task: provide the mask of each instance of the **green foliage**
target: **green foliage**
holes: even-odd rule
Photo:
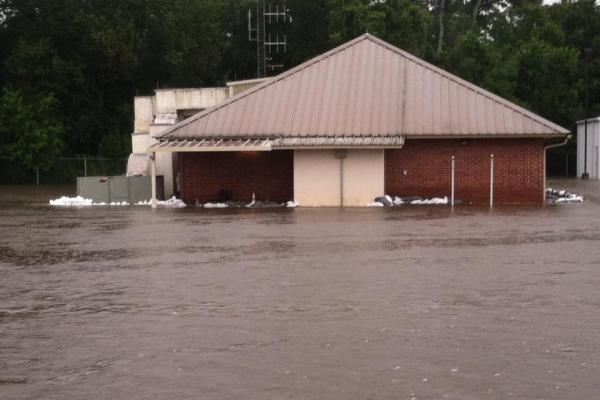
[[[169,10],[161,17],[166,51],[163,57],[168,73],[167,79],[170,84],[176,86],[189,86],[210,85],[220,81],[223,77],[219,61],[228,48],[229,42],[223,26],[224,2],[209,0],[191,2],[187,0],[174,0],[169,2]]]
[[[352,39],[366,32],[368,32],[381,37],[385,31],[385,19],[386,15],[383,9],[383,2],[370,0],[330,0],[330,44],[337,45]]]
[[[432,22],[432,18],[429,12],[423,7],[421,3],[411,0],[398,0],[385,2],[381,6],[385,16],[385,20],[384,30],[382,38],[390,43],[419,57],[424,57],[432,52],[429,34],[430,26]]]
[[[541,40],[535,38],[530,41],[523,43],[516,55],[518,70],[517,80],[521,83],[516,89],[516,96],[530,108],[544,115],[552,115],[554,120],[565,125],[571,125],[573,116],[581,113],[577,98],[582,85],[577,75],[577,69],[579,54],[577,50],[566,47],[555,47]]]
[[[228,80],[253,78],[256,70],[254,44],[248,42],[247,12],[257,4],[252,0],[0,0],[0,25],[1,153],[27,159],[28,166],[41,165],[48,154],[124,156],[129,152],[133,96],[151,94],[156,87],[212,86],[224,84]],[[565,1],[545,7],[540,0],[287,0],[293,19],[285,28],[289,44],[287,53],[279,56],[287,69],[334,46],[368,32],[565,126],[584,116],[585,86],[589,93],[589,116],[600,115],[600,6],[593,0]],[[588,65],[588,81],[585,85],[585,65]],[[592,51],[586,58],[584,48]]]
[[[62,144],[61,137],[63,133],[63,127],[57,115],[57,108],[58,104],[55,98],[50,95],[26,100],[19,91],[4,89],[0,98],[0,121],[4,121],[0,127],[0,155],[21,160],[26,167],[32,169],[39,168],[43,170],[51,166],[52,158],[59,155],[62,150]]]

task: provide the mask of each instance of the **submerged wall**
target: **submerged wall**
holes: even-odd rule
[[[340,206],[342,202],[344,206],[365,206],[384,193],[384,150],[294,150],[294,200],[299,202],[301,206]]]
[[[456,139],[414,140],[408,139],[402,149],[304,150],[287,150],[259,152],[220,152],[180,153],[177,165],[182,185],[182,198],[188,203],[227,200],[223,197],[238,201],[251,201],[253,191],[257,199],[284,202],[292,199],[304,206],[364,206],[383,194],[432,197],[451,196],[451,157],[455,155],[455,198],[471,204],[487,204],[489,200],[490,178],[490,155],[494,153],[494,200],[496,204],[509,203],[542,204],[544,197],[544,143],[542,139]]]
[[[389,194],[401,196],[417,195],[426,197],[449,196],[451,189],[451,157],[455,155],[455,197],[467,203],[480,204],[489,203],[490,168],[490,154],[494,154],[494,203],[524,203],[539,204],[544,201],[544,143],[542,139],[456,139],[412,140],[408,139],[402,149],[385,151],[385,191]]]
[[[202,203],[229,200],[225,197],[235,201],[250,202],[254,192],[257,200],[267,200],[277,202],[286,202],[293,199],[293,151],[280,151],[256,152],[216,152],[178,153],[178,170],[181,177],[181,197],[187,204],[194,204],[196,199]]]

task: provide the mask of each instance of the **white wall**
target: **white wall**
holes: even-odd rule
[[[348,151],[347,156],[344,162],[344,206],[365,206],[369,203],[373,202],[374,198],[384,194],[384,149],[379,150],[356,150]]]
[[[600,179],[600,120],[596,118],[594,119],[588,119],[587,136],[587,170],[590,179]],[[585,147],[585,125],[583,121],[577,121],[577,176],[580,178],[584,171]]]
[[[156,175],[162,175],[164,180],[164,185],[165,197],[168,198],[173,195],[174,180],[173,171],[173,161],[172,153],[164,152],[156,152]],[[158,142],[155,138],[158,134],[169,128],[169,126],[153,125],[150,128],[150,143],[154,144]]]
[[[229,88],[201,88],[197,89],[157,89],[155,92],[155,114],[176,112],[177,110],[192,109],[204,109],[215,105],[227,99],[229,92]]]
[[[347,150],[342,164],[340,159],[336,157],[336,150],[294,150],[294,200],[300,203],[300,206],[340,206],[341,175],[340,170],[343,164],[343,206],[365,206],[377,197],[384,194],[384,150],[364,150]]]
[[[148,149],[150,145],[150,133],[134,133],[132,136],[132,153],[147,153]]]
[[[134,134],[143,132],[147,133],[149,131],[149,127],[153,122],[154,117],[153,104],[153,98],[146,96],[144,97],[134,97]]]
[[[259,84],[260,84],[267,80],[267,78],[260,78],[258,79],[252,79],[248,80],[238,81],[226,82],[229,90],[229,97],[232,97]]]
[[[294,150],[294,201],[299,202],[301,206],[340,206],[340,160],[336,159],[333,150]]]

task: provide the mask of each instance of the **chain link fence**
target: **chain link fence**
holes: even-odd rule
[[[49,168],[45,169],[31,169],[26,167],[18,160],[14,160],[0,157],[0,184],[9,185],[27,184],[31,185],[60,184],[72,184],[76,182],[76,178],[82,176],[101,176],[122,175],[126,173],[127,158],[80,157],[65,157],[53,159]]]
[[[568,145],[561,148],[548,150],[546,162],[547,162],[547,176],[551,178],[572,178],[576,177],[577,159],[576,147],[572,145]]]

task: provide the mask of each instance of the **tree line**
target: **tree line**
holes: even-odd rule
[[[193,87],[223,85],[226,81],[254,78],[256,73],[255,45],[248,41],[247,13],[257,5],[254,0],[0,0],[0,155],[18,159],[31,168],[44,168],[52,157],[81,155],[126,156],[130,151],[130,137],[133,127],[133,95],[151,95],[154,89],[166,87]],[[600,6],[593,0],[568,1],[545,5],[539,0],[286,0],[292,19],[284,28],[287,35],[288,51],[280,56],[281,63],[290,68],[337,45],[368,32],[568,128],[585,116],[586,87],[588,92],[589,117],[600,114]]]

